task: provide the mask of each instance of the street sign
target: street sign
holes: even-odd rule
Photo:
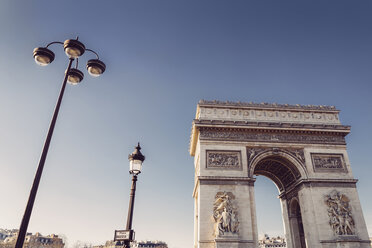
[[[115,241],[130,241],[134,240],[132,238],[134,233],[133,230],[115,230],[114,242]]]

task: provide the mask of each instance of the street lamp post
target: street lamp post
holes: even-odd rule
[[[84,44],[80,42],[78,39],[70,39],[63,42],[51,42],[45,47],[39,47],[34,49],[33,54],[36,63],[41,66],[45,66],[49,64],[54,60],[55,56],[53,52],[48,47],[53,44],[62,44],[66,54],[69,58],[69,62],[65,74],[61,89],[47,135],[42,152],[29,197],[19,231],[15,248],[22,248],[27,230],[37,192],[44,166],[57,118],[67,82],[73,85],[80,83],[83,79],[84,75],[81,71],[77,69],[78,65],[78,59],[85,51],[89,51],[95,54],[97,58],[89,60],[87,64],[87,69],[90,75],[96,77],[100,75],[105,71],[106,67],[104,63],[100,61],[97,53],[90,49],[85,48]],[[73,63],[76,59],[76,64],[75,68],[71,68]]]
[[[134,232],[132,229],[132,225],[134,205],[136,187],[137,177],[141,172],[142,166],[143,161],[145,160],[145,156],[140,152],[141,148],[139,142],[133,153],[128,156],[130,163],[129,173],[132,174],[132,182],[130,194],[130,198],[127,219],[126,230],[115,230],[115,236],[114,241],[123,241],[124,247],[129,248],[130,246],[130,242],[133,241]]]

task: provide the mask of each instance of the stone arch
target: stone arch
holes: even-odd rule
[[[281,104],[202,101],[198,104],[195,118],[193,122],[190,144],[190,155],[194,156],[195,178],[193,195],[195,202],[195,237],[194,248],[255,248],[259,246],[255,198],[255,175],[265,175],[278,186],[284,227],[288,248],[321,247],[333,248],[341,246],[347,248],[355,247],[370,248],[369,239],[356,188],[356,182],[349,167],[345,138],[351,127],[342,125],[339,119],[339,111],[332,106],[294,105]],[[355,237],[335,233],[328,217],[329,208],[323,197],[334,190],[348,196],[353,210],[353,218],[358,221],[355,226]],[[236,232],[230,232],[218,233],[214,232],[218,219],[213,217],[214,205],[221,192],[234,195],[234,202],[227,198],[221,200],[222,205],[229,204],[233,206],[235,222],[239,224]],[[226,227],[231,223],[232,210],[224,214]],[[340,203],[333,203],[335,209]]]
[[[249,164],[248,175],[251,179],[255,175],[262,175],[267,177],[273,181],[278,188],[279,192],[282,192],[289,187],[299,180],[307,178],[307,172],[305,169],[302,161],[288,152],[284,150],[278,149],[269,149],[265,151],[260,153],[253,157]]]

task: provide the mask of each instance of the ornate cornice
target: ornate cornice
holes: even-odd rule
[[[261,103],[245,102],[221,101],[215,100],[209,101],[211,100],[200,100],[199,102],[199,106],[222,106],[227,107],[225,106],[236,107],[240,107],[261,108],[266,108],[273,109],[271,108],[282,109],[287,109],[308,110],[312,110],[331,111],[340,112],[334,107],[336,106],[316,105],[302,105],[298,104],[294,105],[289,104],[267,103]]]
[[[293,194],[297,194],[298,191],[304,187],[318,187],[349,188],[356,188],[356,185],[358,181],[357,179],[325,179],[313,178],[311,179],[302,179],[298,180],[295,184],[285,190],[287,191],[280,192],[279,198],[284,198],[288,199],[291,198],[287,196],[293,196]]]
[[[247,177],[231,177],[211,176],[199,176],[198,179],[201,185],[253,185],[256,179]]]
[[[275,129],[298,130],[321,131],[329,131],[342,132],[349,133],[351,128],[350,126],[330,124],[324,124],[302,123],[293,123],[271,122],[244,121],[219,120],[204,120],[197,119],[193,120],[193,125],[200,127],[204,126],[207,127],[228,127],[241,128],[270,129]]]
[[[346,243],[348,244],[352,242],[358,243],[362,243],[371,244],[371,241],[369,240],[363,240],[354,235],[350,235],[346,236],[340,236],[332,240],[320,240],[320,243],[324,243],[325,244],[329,243],[333,244],[338,243]]]
[[[193,197],[195,198],[197,194],[197,190],[200,185],[253,185],[256,180],[255,178],[247,177],[236,177],[216,176],[197,176],[195,182],[193,192]]]

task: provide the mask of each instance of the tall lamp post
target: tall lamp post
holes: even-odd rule
[[[62,44],[65,52],[69,59],[69,62],[65,74],[61,89],[47,135],[42,152],[37,170],[30,193],[26,208],[22,220],[19,231],[15,248],[22,248],[27,230],[35,199],[48,151],[57,118],[67,82],[73,85],[80,83],[83,79],[84,75],[78,68],[78,59],[86,50],[96,55],[96,59],[92,59],[87,62],[87,69],[90,75],[94,77],[100,76],[105,71],[106,67],[104,63],[100,61],[97,53],[90,49],[85,48],[84,44],[80,42],[78,39],[70,39],[63,42],[56,41],[50,43],[45,47],[39,47],[34,49],[33,54],[36,63],[41,66],[45,66],[49,64],[54,60],[55,56],[53,52],[48,47],[53,44]],[[76,61],[75,68],[71,68],[74,61]]]
[[[126,230],[116,230],[114,240],[117,241],[123,241],[124,247],[129,248],[130,247],[130,243],[134,238],[134,232],[132,229],[132,224],[134,205],[136,186],[137,176],[141,173],[142,165],[143,161],[145,160],[145,156],[140,152],[141,148],[139,143],[135,148],[134,152],[128,156],[129,162],[130,160],[129,167],[129,173],[132,174],[132,182],[130,194],[130,198],[127,219]]]

